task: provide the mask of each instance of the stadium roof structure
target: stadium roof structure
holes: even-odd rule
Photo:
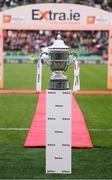
[[[0,12],[0,88],[4,88],[3,75],[3,30],[55,30],[59,31],[63,30],[67,30],[71,31],[74,30],[79,30],[83,31],[88,30],[99,30],[103,31],[105,30],[109,31],[109,40],[108,61],[108,88],[112,88],[112,13],[97,8],[89,7],[91,6],[86,6],[74,4],[57,4],[50,3],[46,4],[38,4],[22,6],[18,6],[18,7]]]

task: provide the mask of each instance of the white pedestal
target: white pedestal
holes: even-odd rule
[[[57,173],[70,174],[71,172],[71,91],[69,90],[47,90],[46,93],[46,173]]]

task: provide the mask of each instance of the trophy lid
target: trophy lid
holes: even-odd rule
[[[60,51],[58,50],[63,50],[68,52],[68,50],[70,50],[69,46],[65,45],[64,41],[61,39],[61,37],[60,33],[58,33],[57,38],[54,42],[53,45],[52,45],[48,47],[49,51],[57,50]]]

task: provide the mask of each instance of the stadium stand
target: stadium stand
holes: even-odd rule
[[[45,47],[51,45],[49,42],[52,43],[57,34],[57,32],[55,31],[42,31],[44,30],[38,31],[26,31],[20,30],[22,31],[4,31],[4,51],[6,56],[13,55],[17,56],[21,56],[25,55],[26,56],[31,55],[33,58],[33,55],[38,54],[40,48]],[[82,31],[77,32],[75,31],[64,31],[63,33],[62,31],[63,38],[66,44],[67,44],[72,47],[71,48],[76,50],[80,56],[92,56],[94,55],[101,56],[103,60],[107,60],[108,56],[107,58],[108,37],[108,32],[106,31],[90,31],[86,32]]]

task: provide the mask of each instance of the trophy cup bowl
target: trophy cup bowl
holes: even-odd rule
[[[51,71],[66,71],[68,67],[68,55],[65,51],[65,53],[61,51],[57,52],[59,51],[54,51],[56,52],[52,52],[50,55],[50,67]]]

